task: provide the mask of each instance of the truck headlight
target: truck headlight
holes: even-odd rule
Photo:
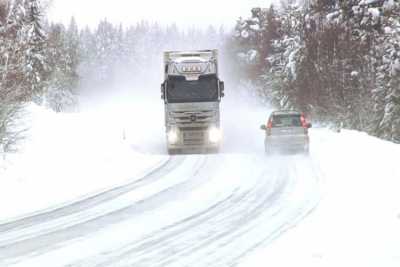
[[[217,143],[221,141],[222,135],[221,130],[216,127],[213,127],[209,129],[208,133],[209,141],[212,143]]]
[[[171,144],[176,144],[178,142],[179,138],[179,134],[177,129],[170,129],[167,134],[168,142]]]

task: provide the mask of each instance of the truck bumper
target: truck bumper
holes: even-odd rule
[[[175,148],[168,147],[168,154],[172,155],[179,154],[211,154],[218,153],[219,151],[219,146],[214,146],[216,147],[173,147]]]
[[[212,136],[210,137],[213,133],[210,134],[210,130],[208,129],[198,131],[179,131],[178,136],[176,142],[172,143],[167,139],[167,146],[169,154],[176,154],[180,153],[184,154],[195,153],[214,153],[218,152],[221,142],[221,136]]]

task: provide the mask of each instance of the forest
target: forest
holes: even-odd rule
[[[256,7],[249,11],[249,18],[239,18],[233,30],[210,26],[206,29],[191,28],[182,30],[173,24],[168,26],[142,21],[134,25],[114,25],[105,19],[99,22],[96,28],[79,27],[73,17],[68,25],[46,21],[46,6],[38,0],[0,0],[0,153],[14,150],[19,139],[24,137],[24,129],[19,128],[19,122],[24,115],[24,107],[31,102],[48,107],[57,112],[75,112],[79,110],[79,100],[82,95],[116,89],[120,81],[134,79],[143,69],[143,61],[149,66],[156,66],[161,58],[162,51],[170,49],[193,49],[218,48],[223,51],[228,71],[236,83],[251,84],[248,88],[263,103],[276,108],[301,110],[320,123],[333,126],[339,130],[343,128],[360,130],[393,142],[400,142],[400,0],[313,0],[305,1],[285,0],[265,8]]]
[[[249,18],[239,20],[229,42],[229,49],[237,60],[237,72],[246,74],[244,78],[255,84],[257,96],[278,108],[295,108],[308,113],[315,121],[332,124],[336,130],[343,128],[359,130],[381,138],[395,142],[400,142],[400,4],[398,0],[316,0],[312,1],[284,1],[281,6],[265,8],[253,8]]]

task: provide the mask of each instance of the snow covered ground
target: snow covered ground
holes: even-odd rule
[[[324,177],[321,203],[315,211],[297,227],[274,242],[245,260],[240,266],[265,266],[266,262],[278,266],[386,266],[400,266],[400,166],[398,162],[400,154],[400,146],[392,143],[386,142],[356,131],[343,131],[339,134],[322,129],[312,131],[312,157],[321,171]]]
[[[96,112],[84,112],[77,114],[58,114],[33,104],[27,108],[28,115],[27,126],[32,126],[22,153],[7,155],[6,160],[3,164],[8,166],[0,169],[0,203],[8,203],[0,206],[0,222],[29,213],[44,209],[53,208],[107,189],[139,178],[166,160],[166,156],[160,155],[149,155],[132,150],[123,138],[123,125],[106,110],[96,110]]]
[[[400,167],[397,163],[400,153],[400,146],[353,131],[332,132],[325,129],[311,129],[311,157],[293,155],[266,157],[263,152],[263,135],[258,126],[266,120],[269,111],[250,103],[241,106],[228,97],[223,104],[222,118],[225,138],[222,153],[218,155],[197,155],[169,157],[165,154],[162,104],[155,101],[153,96],[133,102],[122,100],[115,106],[102,106],[76,114],[56,114],[35,106],[30,107],[32,115],[32,135],[22,153],[9,157],[8,168],[0,171],[0,209],[0,266],[238,266],[242,267],[267,266],[400,266]]]

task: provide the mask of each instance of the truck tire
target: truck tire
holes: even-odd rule
[[[168,155],[177,155],[179,151],[176,149],[172,149],[168,148],[167,151],[168,149],[167,153],[168,151]]]
[[[207,153],[210,154],[219,154],[220,150],[219,146],[218,148],[212,148],[207,150]]]

